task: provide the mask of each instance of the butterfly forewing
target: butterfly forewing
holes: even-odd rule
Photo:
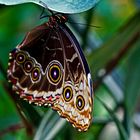
[[[44,24],[40,26],[39,26],[28,33],[27,34],[25,38],[21,44],[17,46],[17,48],[13,50],[10,54],[9,66],[8,71],[8,77],[13,84],[13,88],[16,92],[20,94],[21,97],[26,99],[37,104],[49,104],[47,103],[53,104],[54,101],[61,95],[63,87],[64,77],[64,61],[63,50],[61,46],[60,39],[58,35],[54,29],[48,28],[48,24]]]

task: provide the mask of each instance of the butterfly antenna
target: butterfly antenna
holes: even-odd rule
[[[69,21],[67,22],[69,23],[76,24],[84,26],[94,27],[97,28],[102,28],[100,26],[92,25],[91,25],[84,23],[79,23],[75,22],[77,23]]]

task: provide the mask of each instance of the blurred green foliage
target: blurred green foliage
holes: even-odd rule
[[[9,91],[6,75],[6,71],[8,63],[9,52],[21,42],[27,32],[34,27],[43,23],[46,19],[39,20],[42,8],[34,4],[25,4],[13,6],[0,6],[0,98],[0,140],[10,140],[39,139],[44,139],[48,140],[50,138],[57,140],[100,140],[104,139],[105,140],[133,139],[138,140],[140,136],[139,132],[140,128],[140,122],[138,121],[140,117],[140,107],[139,103],[140,99],[140,17],[140,10],[138,6],[138,1],[126,0],[123,1],[119,0],[102,0],[94,9],[80,14],[70,15],[70,19],[74,21],[76,24],[69,23],[69,25],[79,40],[87,58],[91,71],[95,89],[95,95],[93,115],[94,120],[89,130],[83,133],[77,132],[68,122],[59,124],[58,130],[55,127],[60,119],[56,112],[51,112],[49,108],[39,107],[34,106],[27,103],[14,96],[16,95]],[[78,25],[79,23],[86,23],[86,25]],[[99,26],[100,28],[89,26],[91,25]],[[40,123],[46,119],[46,124]],[[78,26],[78,28],[74,27]]]

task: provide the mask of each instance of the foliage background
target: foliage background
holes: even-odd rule
[[[27,32],[34,27],[46,21],[46,19],[40,20],[39,18],[42,8],[34,4],[25,4],[13,6],[8,6],[0,5],[0,140],[9,140],[38,139],[42,140],[44,139],[48,140],[50,139],[61,140],[65,139],[70,140],[103,140],[114,140],[125,139],[138,140],[140,136],[139,132],[140,128],[140,53],[140,1],[138,0],[101,0],[97,6],[91,10],[80,14],[69,15],[69,20],[74,23],[68,23],[68,25],[75,34],[79,41],[83,49],[89,63],[94,83],[94,87],[95,95],[93,116],[94,116],[93,124],[87,132],[83,133],[78,132],[67,122],[62,119],[60,119],[56,112],[52,111],[48,108],[38,107],[31,105],[17,98],[12,92],[6,78],[6,72],[8,61],[8,54],[15,46],[21,42]],[[92,25],[99,26],[100,28],[90,26]],[[79,23],[84,23],[87,25],[77,24]]]

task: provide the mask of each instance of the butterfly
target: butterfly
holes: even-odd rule
[[[66,24],[67,20],[66,16],[59,14],[55,14],[49,17],[49,21],[43,24],[36,27],[27,33],[23,41],[14,49],[9,53],[9,57],[8,70],[7,70],[9,82],[13,83],[12,84],[12,89],[22,98],[30,103],[33,103],[40,106],[45,106],[47,105],[58,112],[61,117],[65,118],[75,127],[80,131],[86,131],[89,127],[92,120],[93,94],[93,90],[91,76],[89,68],[87,62],[80,46],[77,40]]]

